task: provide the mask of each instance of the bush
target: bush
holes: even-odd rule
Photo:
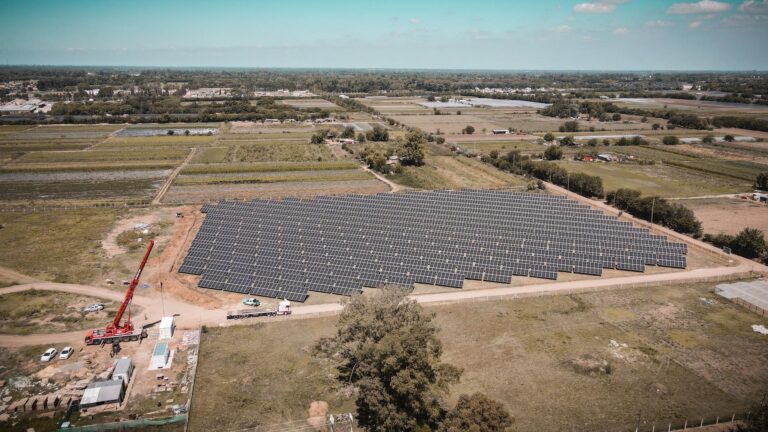
[[[703,240],[716,246],[721,248],[726,247],[730,248],[732,252],[749,259],[760,258],[764,260],[768,257],[768,244],[765,240],[764,234],[761,230],[752,228],[745,228],[735,236],[726,234],[718,234],[714,235],[708,234],[704,235]]]
[[[558,160],[562,159],[563,155],[563,151],[560,147],[556,146],[553,145],[553,146],[546,147],[548,148],[544,151],[544,159],[549,160]]]
[[[662,140],[662,143],[666,145],[676,145],[680,143],[679,137],[675,136],[664,136]]]
[[[756,189],[765,191],[768,190],[768,171],[758,174],[757,176],[753,186]]]

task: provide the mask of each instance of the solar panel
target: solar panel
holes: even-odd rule
[[[558,271],[600,276],[605,268],[642,272],[648,264],[685,269],[687,246],[656,235],[564,197],[497,190],[465,190],[461,191],[438,191],[306,199],[227,201],[205,205],[200,209],[207,215],[178,271],[201,276],[199,287],[303,301],[309,291],[348,295],[358,292],[363,286],[376,287],[388,284],[407,286],[418,283],[460,288],[465,278],[507,284],[516,276],[556,279]]]

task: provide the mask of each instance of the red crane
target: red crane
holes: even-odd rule
[[[140,278],[142,272],[154,245],[154,241],[150,239],[146,252],[134,277],[131,281],[122,303],[116,314],[112,323],[105,328],[89,330],[85,338],[86,345],[95,345],[105,343],[112,343],[126,341],[136,341],[146,337],[147,333],[143,328],[135,329],[131,319],[130,309],[125,323],[121,325],[122,318],[132,299]]]

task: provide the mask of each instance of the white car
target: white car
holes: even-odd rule
[[[50,348],[45,351],[45,352],[41,357],[41,361],[44,362],[48,362],[55,358],[55,357],[58,352],[55,348]]]
[[[92,304],[88,306],[86,306],[83,310],[83,312],[96,312],[101,310],[104,309],[104,305],[99,303],[95,303],[97,304]]]
[[[62,349],[62,350],[59,356],[60,360],[65,360],[72,356],[74,352],[74,350],[71,346],[67,346]]]

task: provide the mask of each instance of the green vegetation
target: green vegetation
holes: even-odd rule
[[[249,142],[238,142],[238,144],[229,148],[226,158],[227,162],[263,162],[286,161],[298,162],[307,161],[317,161],[332,160],[334,158],[327,146],[323,145],[293,142],[269,141],[260,142],[254,141]]]
[[[755,180],[754,187],[754,188],[759,190],[768,191],[768,170],[767,172],[763,172],[758,174]]]
[[[182,174],[216,174],[233,173],[256,172],[270,172],[277,171],[281,172],[292,171],[308,171],[331,170],[358,169],[359,165],[352,161],[327,161],[325,162],[270,162],[219,164],[193,165],[188,165],[182,170]]]
[[[4,245],[0,250],[0,261],[3,265],[36,278],[58,282],[79,283],[88,282],[98,278],[109,269],[109,264],[101,258],[101,242],[119,215],[120,211],[109,209],[82,209],[76,210],[42,212],[36,213],[8,212],[0,213],[0,222],[4,227],[0,232],[0,244]]]
[[[665,199],[656,196],[642,197],[640,191],[628,189],[621,189],[607,193],[607,203],[619,209],[626,211],[634,216],[669,228],[682,233],[698,237],[702,234],[701,223],[690,209],[679,203],[671,203]]]
[[[768,262],[768,242],[766,242],[764,234],[762,230],[751,228],[745,228],[734,236],[720,233],[715,235],[705,234],[703,240],[721,248],[726,247],[730,248],[732,252],[744,257],[752,259],[759,259],[764,262]]]
[[[433,322],[433,316],[425,313],[415,301],[407,299],[408,292],[401,288],[385,288],[373,296],[356,295],[345,306],[338,319],[336,337],[320,339],[315,349],[325,358],[333,360],[336,365],[338,382],[357,387],[359,394],[356,402],[358,423],[370,431],[380,432],[393,431],[415,431],[427,428],[433,430],[441,422],[442,412],[441,402],[448,391],[449,385],[457,383],[462,371],[449,364],[441,362],[442,345],[437,336],[439,329]]]
[[[182,160],[189,152],[185,149],[162,149],[153,151],[144,150],[104,151],[54,152],[45,151],[28,153],[23,156],[14,162],[14,164],[39,163],[92,162],[127,161]]]
[[[358,169],[347,169],[343,170],[331,170],[309,171],[304,170],[292,171],[281,171],[254,173],[237,173],[226,175],[211,176],[207,175],[201,175],[189,176],[183,175],[176,178],[174,185],[220,184],[226,183],[230,184],[245,183],[269,183],[292,182],[313,182],[336,181],[370,180],[372,178],[370,174]]]
[[[558,160],[562,159],[563,155],[563,150],[558,146],[553,145],[548,147],[547,148],[544,152],[544,158],[547,160]]]

